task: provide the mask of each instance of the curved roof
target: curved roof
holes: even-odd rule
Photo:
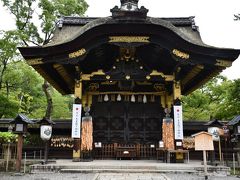
[[[32,66],[58,90],[63,94],[69,94],[73,92],[75,73],[75,66],[81,66],[83,73],[90,73],[102,69],[107,73],[114,63],[113,60],[117,58],[119,54],[119,49],[128,47],[134,47],[134,52],[137,58],[150,69],[159,71],[165,74],[170,75],[175,74],[182,83],[183,94],[186,94],[194,90],[227,67],[231,66],[232,62],[239,56],[240,50],[213,47],[205,44],[202,41],[193,17],[175,18],[158,18],[146,17],[147,9],[138,9],[134,11],[128,11],[119,9],[115,7],[112,11],[113,17],[99,18],[65,17],[61,20],[52,40],[49,44],[41,47],[20,47],[19,49],[26,61]],[[104,65],[104,69],[100,67]]]

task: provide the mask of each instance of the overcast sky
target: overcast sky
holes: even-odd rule
[[[145,6],[149,11],[148,16],[157,17],[182,17],[195,16],[195,21],[197,26],[199,26],[200,33],[203,40],[206,44],[215,46],[220,47],[240,49],[240,21],[234,21],[233,14],[237,14],[240,13],[240,0],[173,0],[169,0],[165,1],[159,0],[139,0],[139,6]],[[92,17],[103,17],[111,15],[110,10],[112,8],[116,5],[120,6],[120,0],[86,0],[89,5],[88,11],[86,13],[87,16]],[[0,3],[0,29],[4,29],[6,30],[14,28],[14,19],[9,14],[2,6],[2,3]],[[233,66],[224,71],[222,75],[226,75],[229,79],[233,79],[240,78],[240,57],[233,64]]]

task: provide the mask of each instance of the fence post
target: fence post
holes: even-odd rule
[[[8,172],[9,161],[10,151],[10,142],[8,143],[7,154],[6,167],[6,172]]]
[[[24,175],[26,171],[26,151],[24,154]]]
[[[236,174],[235,161],[235,153],[233,153],[233,170],[234,176]]]
[[[42,150],[40,150],[40,161],[42,158]]]

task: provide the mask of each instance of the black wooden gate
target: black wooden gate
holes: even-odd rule
[[[146,144],[154,143],[155,144],[162,139],[162,128],[163,110],[160,104],[160,99],[155,99],[155,101],[146,103],[132,102],[121,101],[121,102],[114,101],[102,102],[98,102],[97,97],[94,97],[93,100],[92,110],[93,120],[93,131],[94,142],[110,143],[114,143],[133,144],[133,143]]]

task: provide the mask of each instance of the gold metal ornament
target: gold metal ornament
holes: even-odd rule
[[[80,49],[80,50],[70,53],[69,56],[70,59],[75,58],[82,56],[86,53],[86,49],[84,48]]]
[[[151,42],[149,40],[150,37],[146,36],[110,36],[109,38],[109,42],[112,43],[116,42],[129,43],[147,43]]]
[[[182,58],[183,59],[189,59],[190,57],[191,56],[187,53],[181,51],[177,49],[173,49],[172,53],[178,57]]]

